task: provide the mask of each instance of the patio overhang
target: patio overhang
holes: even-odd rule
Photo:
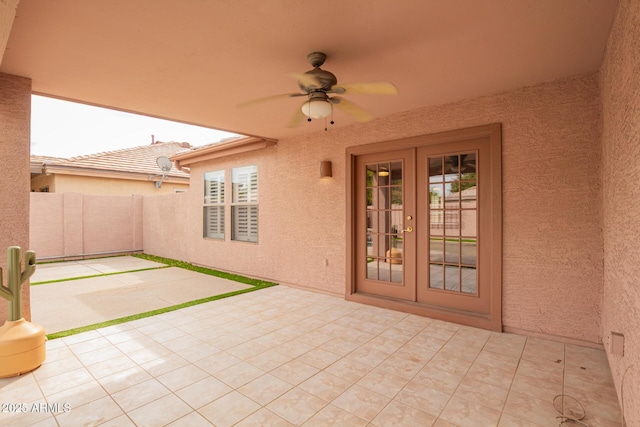
[[[245,138],[236,139],[226,142],[211,145],[187,152],[175,155],[170,158],[179,170],[185,167],[189,167],[194,164],[201,162],[237,154],[260,150],[277,144],[277,140],[257,137],[243,137]]]

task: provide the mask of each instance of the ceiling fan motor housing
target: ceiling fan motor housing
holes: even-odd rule
[[[329,91],[333,86],[337,84],[337,79],[335,75],[329,71],[323,70],[318,67],[304,73],[313,76],[317,81],[320,85],[320,87],[316,87],[315,85],[307,86],[300,82],[298,82],[299,87],[304,91],[308,93],[316,91]]]

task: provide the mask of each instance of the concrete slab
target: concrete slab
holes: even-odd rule
[[[154,270],[142,271],[31,286],[31,301],[32,321],[43,326],[47,334],[71,329],[140,313],[252,287],[248,285],[175,267]],[[97,269],[127,272],[126,268],[141,269],[143,264],[123,260],[122,266],[111,259],[107,263],[97,262],[82,265],[78,262],[74,265],[70,264],[59,269],[52,269],[39,277],[59,277],[64,271],[73,274],[85,275],[80,267],[87,268],[95,274],[100,274]],[[161,266],[165,264],[152,263]],[[54,280],[38,278],[40,280]]]
[[[163,264],[130,256],[116,257],[60,262],[44,264],[37,264],[36,271],[29,282],[34,283],[54,280],[58,280],[95,275],[100,274],[161,267],[166,266]]]

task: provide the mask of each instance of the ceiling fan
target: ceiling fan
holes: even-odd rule
[[[386,82],[368,83],[338,84],[336,76],[332,73],[320,68],[326,60],[326,54],[319,52],[313,52],[307,55],[308,61],[314,68],[304,73],[292,73],[288,75],[297,79],[298,85],[302,92],[274,95],[245,102],[238,105],[239,108],[267,101],[283,98],[304,96],[308,98],[294,115],[288,125],[290,127],[297,127],[306,116],[308,120],[326,118],[331,116],[330,124],[334,124],[333,117],[333,107],[335,106],[363,123],[374,118],[370,113],[353,103],[340,96],[334,95],[368,94],[394,95],[398,93],[397,87],[391,83]]]

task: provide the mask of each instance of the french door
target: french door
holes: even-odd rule
[[[397,144],[376,145],[375,152],[353,155],[352,171],[353,197],[353,243],[353,283],[347,298],[410,311],[493,329],[499,328],[501,284],[501,247],[500,205],[494,197],[500,189],[499,167],[491,135],[482,134],[478,137],[471,135],[457,135],[445,142],[414,139]],[[396,145],[408,147],[385,150]]]

